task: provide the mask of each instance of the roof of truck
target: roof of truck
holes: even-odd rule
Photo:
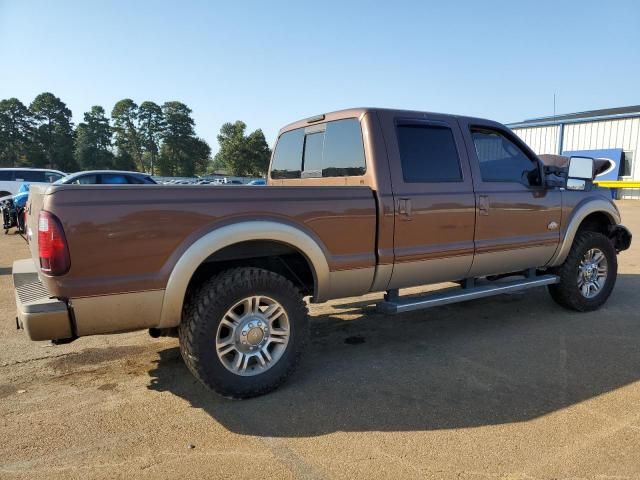
[[[287,131],[312,125],[317,122],[326,121],[332,121],[347,118],[360,118],[368,112],[394,112],[400,114],[404,114],[408,116],[425,115],[442,115],[460,119],[477,120],[485,122],[491,122],[491,120],[474,117],[452,114],[403,109],[397,109],[373,107],[358,107],[334,111],[321,114],[305,118],[286,125],[279,130],[279,135]]]

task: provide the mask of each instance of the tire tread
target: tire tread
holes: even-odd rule
[[[240,267],[227,270],[214,275],[206,281],[192,294],[186,300],[179,331],[180,350],[186,366],[201,383],[225,397],[237,399],[254,397],[265,394],[277,388],[289,378],[299,364],[302,352],[308,341],[308,331],[307,308],[298,289],[286,278],[272,271],[251,267]],[[198,354],[198,340],[207,334],[207,324],[213,320],[207,317],[208,313],[226,310],[229,306],[224,303],[224,295],[240,288],[250,288],[257,285],[270,285],[286,295],[292,302],[295,296],[294,311],[287,311],[290,318],[302,318],[304,321],[294,327],[302,330],[293,348],[292,356],[284,372],[273,381],[267,384],[255,383],[255,387],[240,386],[225,382],[220,382],[205,365],[202,356]]]

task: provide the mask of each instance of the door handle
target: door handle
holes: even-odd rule
[[[412,213],[412,203],[410,198],[400,198],[398,201],[398,205],[397,209],[399,215],[404,215],[406,220],[410,220]]]
[[[478,204],[479,214],[483,216],[488,216],[489,214],[489,210],[490,206],[489,197],[488,195],[479,195],[478,200]]]

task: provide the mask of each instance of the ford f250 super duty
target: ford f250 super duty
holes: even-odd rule
[[[305,296],[313,303],[374,292],[387,292],[378,308],[392,314],[546,285],[553,299],[563,307],[580,311],[596,310],[608,299],[617,278],[617,253],[630,247],[631,233],[620,224],[620,215],[609,194],[593,185],[593,159],[575,157],[566,168],[546,166],[516,135],[499,123],[475,118],[419,112],[378,109],[350,109],[298,121],[281,129],[272,157],[267,187],[220,186],[92,185],[32,186],[27,212],[28,240],[33,257],[13,264],[18,324],[34,340],[70,341],[81,336],[147,329],[155,336],[177,330],[184,360],[197,379],[226,397],[243,398],[265,393],[280,385],[296,365],[309,337]],[[401,297],[399,288],[455,281],[455,286],[418,297]]]

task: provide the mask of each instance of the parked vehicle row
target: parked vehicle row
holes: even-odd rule
[[[19,168],[0,168],[0,198],[16,194],[23,183],[36,184],[51,184],[63,178],[67,175],[59,170],[43,169]]]

